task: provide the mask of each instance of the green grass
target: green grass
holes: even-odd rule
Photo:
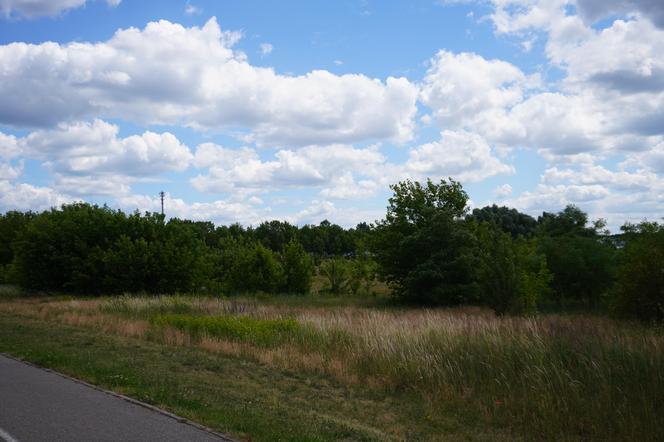
[[[206,335],[219,338],[225,338],[251,342],[252,344],[266,346],[281,342],[291,336],[302,332],[302,326],[296,321],[292,319],[257,319],[247,316],[227,316],[201,317],[170,314],[172,315],[159,315],[150,319],[151,324],[158,327],[170,326],[187,332],[196,338]]]
[[[174,347],[140,339],[130,339],[99,333],[95,330],[67,326],[0,313],[0,350],[32,362],[145,401],[239,438],[253,441],[402,440],[515,440],[508,433],[479,425],[474,416],[457,416],[446,409],[435,409],[406,393],[399,394],[356,386],[343,385],[324,377],[281,370],[243,359],[212,354],[195,348]]]
[[[45,330],[69,329],[110,340],[113,335],[135,336],[139,346],[167,349],[176,361],[183,355],[194,360],[221,360],[239,363],[223,373],[228,377],[239,375],[235,370],[258,370],[273,381],[278,389],[304,409],[314,409],[336,422],[374,422],[368,427],[352,427],[359,432],[343,438],[360,439],[367,435],[378,438],[427,439],[498,437],[553,440],[664,440],[664,337],[661,329],[586,315],[544,315],[525,318],[497,316],[476,308],[444,310],[381,308],[352,305],[325,306],[306,300],[295,302],[290,298],[277,298],[268,303],[256,298],[222,299],[187,297],[125,298],[83,301],[15,300],[0,302],[0,312],[7,320],[26,321]],[[319,391],[297,390],[301,395],[287,393],[294,388],[288,377],[322,382]],[[49,345],[54,349],[69,338],[64,332]],[[41,344],[34,336],[23,341],[27,349]],[[101,353],[99,364],[122,354]],[[198,371],[198,363],[185,363],[182,370]],[[154,375],[168,379],[170,372],[162,367]],[[337,398],[327,403],[320,398]],[[292,418],[306,419],[305,413]],[[344,390],[344,400],[336,393]],[[214,401],[203,394],[201,400]]]

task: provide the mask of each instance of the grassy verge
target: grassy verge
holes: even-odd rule
[[[145,340],[105,334],[89,329],[0,313],[0,351],[64,373],[158,406],[241,439],[260,441],[297,440],[512,440],[503,433],[470,425],[470,417],[464,422],[449,416],[431,416],[429,407],[410,395],[344,385],[325,377],[279,369],[241,358],[214,354],[195,347],[172,346]]]
[[[224,431],[260,439],[434,439],[621,440],[662,440],[664,425],[660,419],[664,409],[664,339],[660,331],[598,317],[549,315],[533,318],[497,318],[483,310],[407,310],[293,303],[264,303],[256,299],[228,300],[184,297],[138,298],[125,297],[107,300],[17,300],[0,303],[0,320],[0,324],[19,345],[7,347],[13,352],[37,347],[60,352],[59,356],[73,375],[90,376],[80,368],[124,360],[140,362],[146,352],[145,363],[169,398],[156,403]],[[202,411],[181,408],[180,403],[227,401],[228,396],[259,404],[253,413],[257,428],[245,428],[226,413],[216,421]],[[80,335],[92,339],[98,354],[71,363],[70,353],[86,350],[68,342]],[[194,393],[181,402],[178,376],[183,376]],[[147,378],[129,393],[144,399]],[[287,434],[267,422],[279,422],[287,416]],[[214,380],[223,394],[205,389]],[[262,397],[279,397],[266,408]],[[7,346],[8,338],[1,336],[0,350]],[[312,419],[321,421],[318,426],[307,423]]]

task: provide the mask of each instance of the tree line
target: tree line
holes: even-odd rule
[[[603,310],[646,320],[664,320],[664,226],[655,222],[625,223],[619,235],[610,235],[603,220],[590,221],[586,213],[571,205],[554,214],[545,212],[537,219],[513,209],[493,205],[469,211],[467,195],[461,184],[451,179],[424,183],[407,180],[393,185],[385,218],[371,225],[362,223],[348,230],[324,220],[319,225],[296,226],[284,221],[269,221],[248,229],[240,225],[216,226],[212,223],[166,218],[157,213],[130,213],[83,203],[70,204],[39,213],[10,211],[0,216],[0,280],[18,284],[30,291],[50,291],[86,294],[203,292],[208,293],[309,293],[314,274],[324,279],[330,293],[369,293],[376,277],[390,285],[395,301],[421,305],[487,305],[500,314],[529,314],[543,309],[566,310],[572,309]]]

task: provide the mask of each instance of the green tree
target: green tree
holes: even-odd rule
[[[664,225],[650,222],[644,222],[635,226],[628,224],[622,227],[625,239],[622,261],[617,271],[617,282],[612,298],[612,307],[615,313],[636,318],[647,321],[664,321]]]
[[[373,236],[372,248],[382,276],[392,287],[398,297],[407,302],[450,305],[476,301],[477,297],[477,286],[474,273],[475,263],[475,240],[462,217],[467,213],[466,205],[469,198],[460,183],[451,179],[436,184],[429,180],[424,184],[407,180],[390,187],[394,193],[390,199],[385,219],[377,223]]]
[[[538,238],[540,248],[546,257],[547,266],[553,275],[552,292],[554,300],[559,308],[570,302],[593,308],[597,307],[603,295],[607,293],[613,281],[615,262],[615,247],[603,234],[604,223],[601,219],[589,226],[587,214],[571,204],[557,214],[544,213],[539,219],[540,224]]]
[[[499,315],[507,313],[532,313],[536,311],[538,301],[548,290],[552,275],[548,270],[544,256],[537,254],[535,240],[521,237],[514,239],[506,232],[494,224],[483,223],[477,229],[479,244],[480,264],[478,268],[478,277],[482,290],[481,299]]]
[[[349,288],[350,269],[347,259],[340,257],[332,257],[323,261],[319,267],[320,273],[325,279],[325,290],[330,293],[336,295],[347,293]]]
[[[519,212],[515,209],[506,207],[501,207],[494,205],[481,208],[475,208],[467,218],[474,220],[479,223],[486,222],[494,224],[506,232],[510,233],[514,239],[519,236],[532,236],[536,231],[537,225],[537,221],[529,215]]]
[[[282,292],[287,293],[307,294],[310,290],[313,273],[313,265],[312,260],[298,241],[291,239],[286,245],[282,253],[283,281]]]
[[[10,266],[14,259],[14,242],[24,230],[29,222],[35,217],[35,213],[29,212],[10,211],[0,215],[0,283],[5,282],[10,278],[9,272]]]
[[[274,252],[264,246],[258,242],[246,244],[237,243],[233,251],[229,269],[226,278],[228,289],[233,292],[246,293],[255,292],[276,293],[279,288],[283,286],[283,269]]]

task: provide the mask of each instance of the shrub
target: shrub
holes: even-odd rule
[[[285,293],[305,294],[310,291],[313,273],[313,265],[311,257],[308,255],[300,243],[295,240],[291,240],[285,246],[282,254],[283,280],[281,291]]]
[[[648,321],[664,321],[664,225],[644,222],[636,226],[627,225],[622,228],[626,235],[626,241],[624,249],[622,262],[617,271],[617,283],[613,293],[612,306],[615,313]]]

